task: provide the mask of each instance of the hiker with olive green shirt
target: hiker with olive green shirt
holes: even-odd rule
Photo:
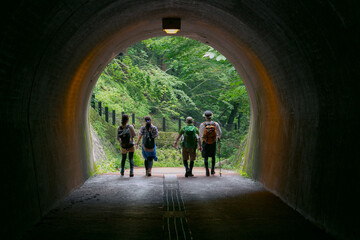
[[[196,150],[198,145],[201,152],[201,148],[200,139],[198,138],[199,130],[193,125],[193,121],[192,117],[187,117],[185,123],[187,123],[187,126],[183,127],[179,132],[179,134],[174,144],[174,148],[177,148],[177,144],[182,135],[184,139],[182,143],[182,152],[183,162],[186,172],[184,177],[193,176],[192,171],[194,165],[194,161],[196,158]],[[190,157],[190,166],[189,168],[188,161]]]

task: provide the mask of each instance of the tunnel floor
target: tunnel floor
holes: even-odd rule
[[[135,177],[130,178],[127,172],[122,178],[118,174],[98,175],[87,180],[81,187],[74,191],[55,208],[51,211],[32,229],[24,236],[23,240],[36,239],[82,239],[86,240],[129,239],[252,239],[334,239],[285,204],[277,197],[264,189],[261,184],[242,177],[230,171],[224,171],[221,177],[217,174],[206,178],[203,167],[194,169],[195,177],[188,178],[184,177],[182,168],[153,168],[153,177],[145,177],[143,168],[138,168],[135,172]]]

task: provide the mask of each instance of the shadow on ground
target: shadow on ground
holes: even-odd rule
[[[73,192],[56,207],[43,218],[39,224],[29,231],[23,239],[72,239],[83,240],[144,239],[164,239],[163,220],[164,211],[163,182],[162,174],[177,174],[177,179],[181,196],[184,203],[187,222],[193,239],[242,239],[246,240],[275,239],[333,239],[305,219],[275,196],[267,191],[258,183],[229,172],[221,177],[217,175],[209,177],[204,176],[203,169],[197,169],[195,177],[191,178],[185,178],[182,173],[183,169],[177,169],[154,169],[154,177],[145,177],[142,173],[143,169],[138,169],[133,178],[127,176],[121,177],[117,174],[95,176],[90,179],[82,186]]]

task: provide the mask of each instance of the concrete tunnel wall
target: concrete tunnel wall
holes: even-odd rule
[[[222,52],[233,64],[245,82],[250,97],[252,114],[248,156],[248,171],[269,190],[274,193],[313,222],[341,239],[357,239],[359,222],[359,173],[359,146],[357,113],[359,68],[357,35],[359,28],[358,2],[352,1],[316,1],[306,2],[284,1],[267,1],[161,0],[47,1],[37,0],[33,1],[13,1],[10,6],[2,9],[2,31],[0,45],[1,63],[0,67],[2,115],[0,125],[2,135],[2,148],[3,160],[1,188],[6,195],[1,198],[1,208],[7,222],[2,228],[1,235],[16,239],[32,226],[58,202],[87,179],[92,166],[87,117],[88,103],[91,92],[101,71],[112,58],[123,49],[143,39],[161,35],[161,18],[171,16],[182,17],[182,30],[179,35],[194,38],[210,45]]]

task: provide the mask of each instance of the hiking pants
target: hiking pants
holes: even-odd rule
[[[130,168],[130,172],[133,173],[134,163],[133,159],[134,153],[135,152],[129,152],[129,158]],[[121,167],[121,173],[124,173],[125,163],[127,156],[127,154],[125,153],[122,154]]]
[[[151,169],[153,165],[153,157],[148,157],[144,162],[146,170]]]
[[[215,167],[215,156],[211,157],[212,159],[211,170],[214,171]],[[208,168],[208,157],[204,157],[204,160],[205,168]]]

